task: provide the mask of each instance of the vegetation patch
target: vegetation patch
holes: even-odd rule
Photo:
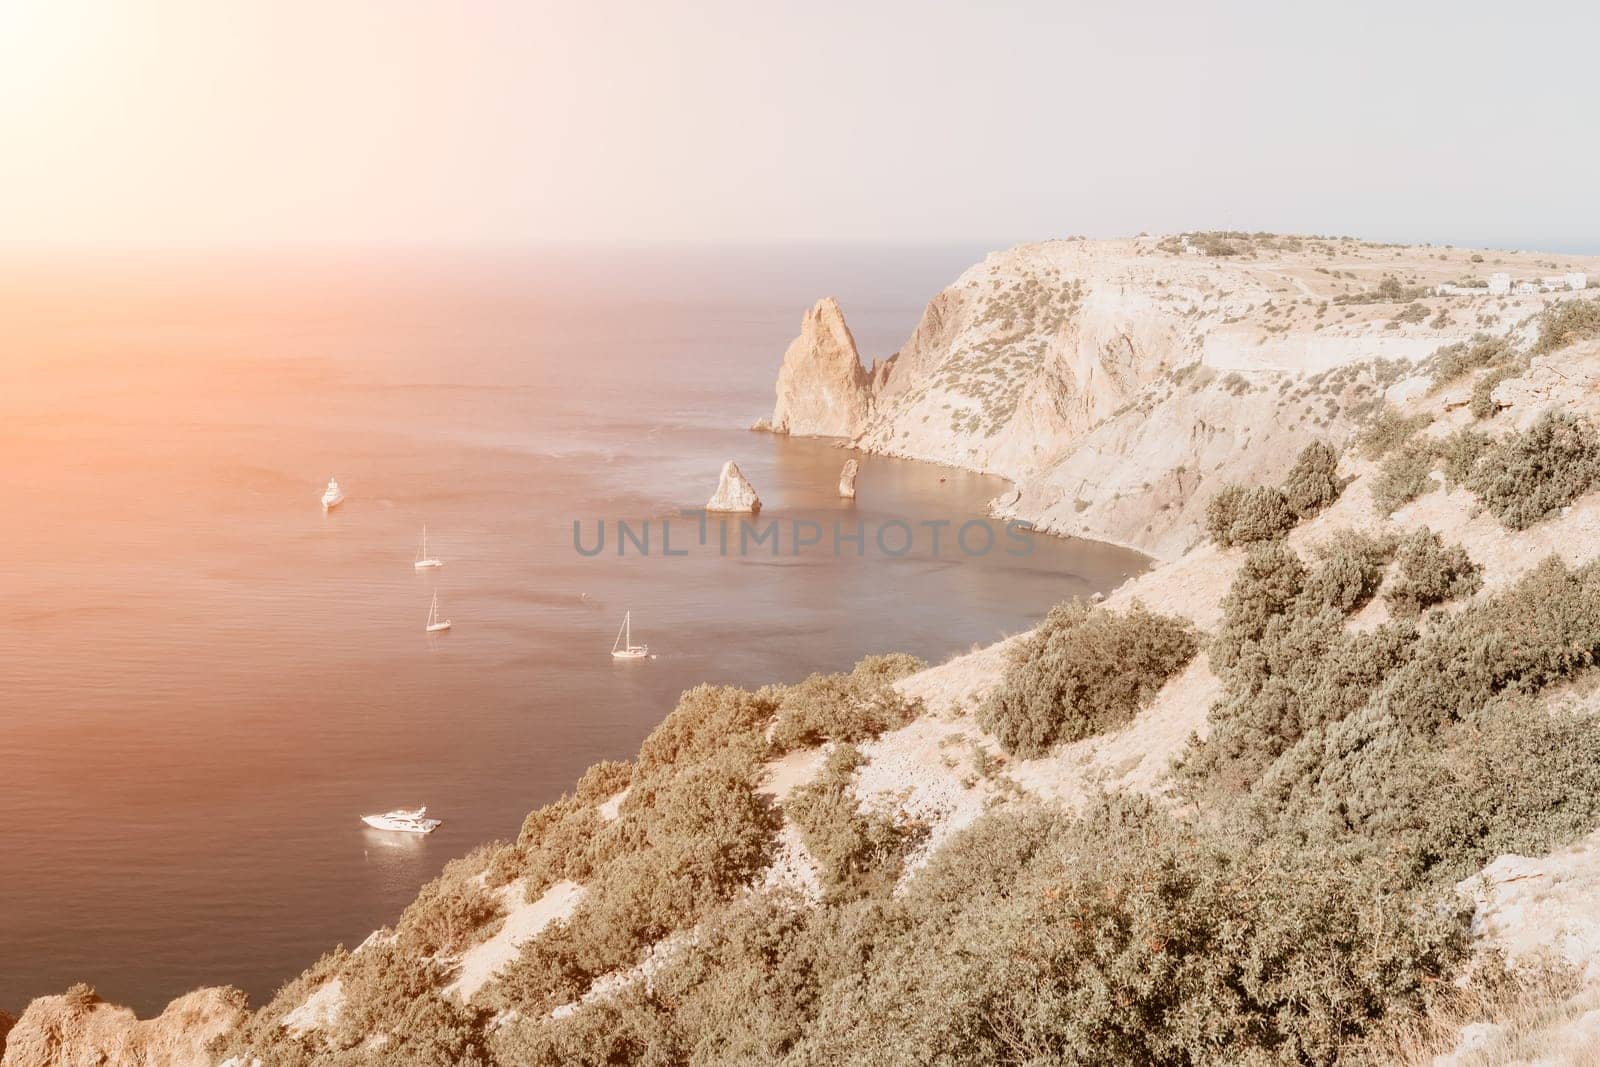
[[[1274,487],[1258,486],[1248,488],[1230,482],[1215,494],[1207,504],[1205,519],[1206,530],[1219,545],[1227,548],[1280,538],[1296,525],[1297,517],[1284,492]]]
[[[1028,758],[1043,755],[1057,744],[1082,739],[1123,725],[1192,657],[1199,643],[1188,621],[1150,612],[1138,603],[1122,614],[1076,602],[1056,606],[1039,628],[1020,642],[1013,652],[999,687],[979,708],[979,723],[996,737],[1006,751]]]
[[[1525,433],[1511,433],[1486,448],[1465,483],[1504,525],[1515,530],[1525,529],[1570,503],[1600,481],[1600,444],[1588,420],[1563,412],[1551,411],[1540,417]]]
[[[1374,507],[1380,515],[1386,515],[1434,488],[1431,472],[1434,458],[1432,443],[1424,441],[1411,441],[1402,446],[1383,461],[1372,480],[1371,495]]]
[[[776,716],[771,735],[771,754],[775,755],[828,740],[855,742],[872,738],[911,721],[918,709],[893,689],[893,683],[927,667],[921,660],[903,653],[864,658],[850,673],[814,674],[801,682],[773,692],[776,698]]]
[[[926,828],[880,810],[863,813],[851,788],[855,773],[865,760],[852,744],[834,745],[817,777],[794,790],[784,805],[787,813],[799,830],[808,851],[821,865],[824,892],[834,900],[874,894],[884,895],[893,887],[909,851],[926,836]]]
[[[1385,595],[1392,613],[1398,617],[1411,617],[1438,603],[1475,593],[1482,587],[1482,568],[1470,559],[1464,547],[1457,545],[1446,545],[1438,534],[1424,527],[1400,541],[1396,559],[1397,575]]]

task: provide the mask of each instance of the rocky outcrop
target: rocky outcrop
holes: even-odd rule
[[[775,433],[852,438],[864,428],[871,410],[872,376],[862,365],[856,345],[837,301],[830,297],[818,301],[803,318],[800,335],[788,346],[778,377],[776,403],[772,418],[766,427]]]
[[[1380,402],[1400,360],[1417,361],[1478,331],[1508,332],[1556,296],[1514,295],[1503,305],[1486,297],[1427,295],[1400,305],[1376,297],[1384,281],[1402,275],[1419,290],[1473,272],[1472,250],[1378,246],[1347,239],[1293,238],[1253,244],[1248,254],[1226,257],[1178,252],[1157,239],[1046,242],[993,253],[930,301],[911,336],[890,359],[865,372],[835,301],[819,301],[784,358],[771,430],[842,436],[864,451],[934,462],[1007,477],[1021,493],[1002,510],[1052,531],[1120,543],[1165,559],[1177,558],[1200,535],[1204,501],[1226,480],[1276,481],[1311,438],[1342,439]],[[1519,270],[1539,269],[1533,255],[1505,253]]]
[[[43,1067],[47,1065],[97,1065],[101,1067],[209,1067],[213,1060],[206,1050],[207,1043],[237,1027],[245,1017],[246,995],[228,986],[200,989],[173,1000],[158,1018],[141,1021],[129,1009],[104,1002],[86,987],[77,987],[63,995],[41,997],[32,1001],[5,1039],[2,1067]]]
[[[850,459],[845,462],[841,471],[838,488],[840,497],[847,499],[854,499],[856,495],[856,481],[860,463],[855,459]]]
[[[706,506],[706,510],[712,512],[743,513],[756,513],[761,509],[762,504],[755,490],[734,461],[728,460],[722,469],[717,489]]]

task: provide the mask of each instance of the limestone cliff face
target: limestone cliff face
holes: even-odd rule
[[[64,995],[35,998],[4,1039],[3,1067],[92,1064],[102,1067],[208,1067],[213,1061],[205,1045],[238,1026],[245,1016],[246,998],[241,991],[225,987],[199,989],[173,1001],[158,1018],[140,1021],[130,1009],[106,1003],[82,988]]]
[[[803,318],[801,332],[786,351],[778,379],[776,404],[769,428],[774,432],[810,436],[853,437],[864,428],[871,408],[871,374],[862,366],[856,344],[837,302],[832,297],[819,300]]]
[[[1482,330],[1505,331],[1554,297],[1510,297],[1505,307],[1487,297],[1433,296],[1429,286],[1475,272],[1470,249],[1398,248],[1347,240],[1292,238],[1249,242],[1241,255],[1223,258],[1185,253],[1158,239],[1047,242],[993,253],[934,297],[899,353],[865,371],[836,301],[819,301],[784,358],[771,430],[844,437],[865,451],[936,462],[1005,476],[1018,486],[1003,511],[1061,532],[1121,543],[1167,559],[1180,554],[1198,536],[1204,501],[1224,480],[1280,478],[1307,440],[1341,438],[1380,403],[1395,361],[1416,360]],[[1391,277],[1410,290],[1404,303],[1376,300],[1377,288]]]

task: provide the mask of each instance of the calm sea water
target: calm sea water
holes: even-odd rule
[[[572,549],[572,521],[661,519],[706,502],[724,459],[737,459],[767,503],[763,519],[967,521],[1001,483],[919,464],[865,458],[854,505],[833,491],[845,453],[825,442],[780,439],[742,429],[770,407],[775,369],[806,305],[827,292],[841,297],[864,353],[885,356],[909,333],[926,299],[983,252],[975,248],[739,249],[369,253],[10,256],[0,263],[0,737],[0,1008],[82,981],[146,1014],[198,984],[236,983],[258,1002],[330,947],[393,921],[421,883],[480,842],[514,836],[526,811],[555,798],[594,760],[628,757],[684,689],[704,680],[753,685],[846,667],[864,654],[901,649],[934,660],[1027,626],[1057,600],[1114,586],[1143,561],[1111,547],[1039,538],[1030,557],[931,558],[925,536],[908,556],[805,554],[584,559]],[[365,830],[358,815],[422,802],[447,822],[426,840]],[[621,664],[607,656],[625,609],[656,658]],[[419,574],[410,565],[423,523],[445,568]],[[325,516],[317,500],[330,473],[347,488],[348,503]],[[434,591],[455,629],[432,637],[422,627]]]

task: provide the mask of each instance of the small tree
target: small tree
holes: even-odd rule
[[[1289,507],[1302,519],[1308,518],[1332,503],[1338,498],[1342,487],[1336,475],[1338,453],[1324,441],[1314,441],[1301,451],[1283,484],[1283,492]]]
[[[1402,540],[1397,555],[1397,576],[1385,596],[1394,615],[1402,617],[1414,616],[1432,605],[1476,592],[1482,586],[1481,567],[1470,559],[1464,547],[1458,544],[1447,546],[1438,534],[1425,527]]]

